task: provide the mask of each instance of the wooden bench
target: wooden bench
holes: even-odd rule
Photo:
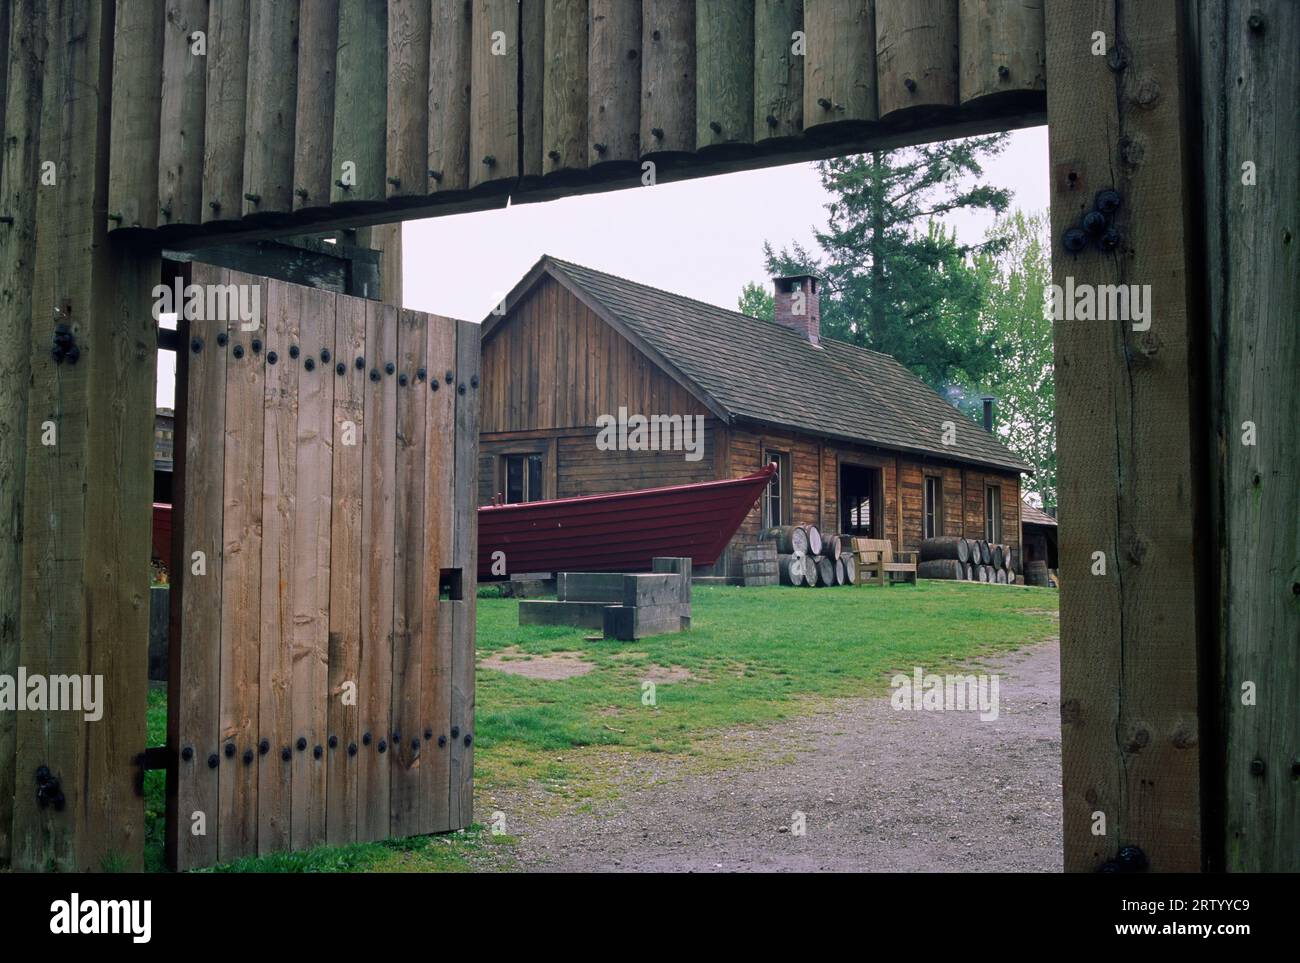
[[[887,539],[873,539],[853,537],[853,552],[859,557],[858,583],[863,584],[873,581],[881,585],[893,584],[897,582],[909,582],[915,586],[917,580],[917,552],[899,553],[899,560],[895,559],[891,542]]]

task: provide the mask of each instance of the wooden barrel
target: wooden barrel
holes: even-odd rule
[[[857,562],[855,556],[850,552],[845,552],[840,559],[845,571],[846,580],[846,584],[857,584]]]
[[[982,583],[989,583],[989,567],[982,565],[977,567],[976,572],[978,581]]]
[[[986,566],[990,566],[992,562],[992,554],[990,545],[987,540],[979,540],[978,545],[980,553],[980,564]]]
[[[1004,547],[1000,544],[991,545],[992,558],[991,563],[995,569],[1000,570],[1005,569],[1005,552]]]
[[[778,558],[778,576],[781,584],[793,586],[804,586],[807,582],[805,572],[805,562],[808,556],[792,554],[780,554]]]
[[[838,535],[829,535],[823,537],[823,554],[837,560],[842,556],[844,545],[844,540]]]
[[[834,559],[835,585],[842,585],[847,584],[847,579],[842,557]]]
[[[760,539],[775,542],[777,552],[783,554],[809,554],[808,532],[801,526],[780,526],[767,529],[762,535]]]
[[[1047,564],[1045,560],[1033,560],[1025,563],[1024,572],[1025,584],[1029,585],[1046,587],[1049,585]]]
[[[995,579],[998,584],[1008,584],[1008,576],[1005,568],[995,569]]]
[[[760,543],[745,546],[743,554],[743,577],[745,586],[774,585],[779,583],[778,568],[778,555],[775,544],[769,542],[758,542]]]
[[[810,587],[816,587],[818,579],[818,569],[814,557],[810,555],[805,555],[801,557],[804,570],[804,585]]]
[[[808,552],[816,557],[825,554],[824,549],[824,542],[821,534],[816,525],[811,525],[804,526],[807,534],[808,544]]]
[[[967,562],[964,567],[964,579],[967,581],[976,581],[977,577],[975,573],[975,567],[972,562]]]
[[[816,584],[820,587],[830,586],[835,584],[835,568],[834,561],[824,556],[819,555],[814,557],[814,561],[817,569],[817,580]]]
[[[940,536],[923,539],[920,548],[920,561],[943,560],[955,560],[964,564],[970,560],[970,546],[967,540],[958,536]]]
[[[918,578],[949,580],[962,580],[969,566],[956,559],[932,559],[919,562],[917,569]]]

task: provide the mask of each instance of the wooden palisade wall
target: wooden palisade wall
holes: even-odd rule
[[[186,320],[181,339],[185,421],[176,535],[181,559],[203,558],[202,571],[187,563],[178,569],[169,725],[174,762],[168,851],[179,869],[257,854],[461,828],[469,820],[473,641],[470,551],[478,395],[478,330],[446,318],[194,263],[193,283],[258,289],[265,323],[251,332],[216,321]],[[459,584],[440,600],[439,584],[460,572]]]
[[[144,53],[117,56],[110,230],[165,229],[169,246],[202,246],[204,232],[259,236],[282,230],[302,232],[501,205],[507,193],[518,202],[642,181],[642,162],[654,161],[653,178],[671,179],[890,146],[944,134],[954,136],[1042,122],[1045,107],[1044,32],[1041,4],[980,0],[476,0],[321,0],[187,2],[176,6],[126,5],[118,27]],[[206,30],[207,53],[198,58],[187,44],[195,29]],[[140,41],[161,37],[156,50]]]

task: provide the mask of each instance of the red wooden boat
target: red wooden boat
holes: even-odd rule
[[[718,559],[776,469],[772,466],[741,478],[517,504],[484,506],[478,509],[478,572],[480,581],[506,577],[491,574],[493,552],[504,551],[507,573],[578,571],[649,571],[653,557],[691,557],[695,565],[710,565]]]

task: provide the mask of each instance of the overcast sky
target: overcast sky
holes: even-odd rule
[[[509,207],[501,210],[409,221],[404,226],[404,306],[479,322],[542,254],[549,254],[733,310],[746,281],[767,282],[762,255],[763,242],[770,239],[778,248],[797,240],[814,249],[812,227],[825,225],[826,194],[811,163],[798,164]],[[1038,211],[1048,206],[1047,130],[1041,127],[1013,132],[1007,150],[986,169],[988,182],[1014,190],[1013,206]],[[959,214],[948,219],[963,241],[979,241],[992,220],[988,215]],[[158,405],[172,407],[174,388],[174,355],[160,353]]]

